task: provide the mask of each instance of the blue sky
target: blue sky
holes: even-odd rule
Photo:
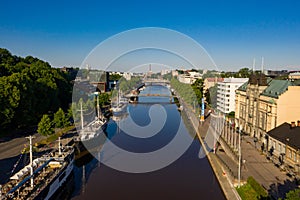
[[[292,70],[300,67],[300,1],[167,1],[47,1],[12,1],[1,1],[0,24],[0,46],[8,49],[14,54],[23,56],[32,55],[41,58],[58,67],[65,65],[79,66],[90,51],[100,42],[117,33],[130,29],[142,27],[163,27],[178,31],[189,36],[198,42],[206,49],[220,69],[229,70],[236,70],[243,66],[251,66],[254,57],[258,60],[264,55],[266,68],[277,69],[287,68]]]

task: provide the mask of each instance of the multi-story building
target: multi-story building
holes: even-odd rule
[[[294,120],[300,119],[300,106],[299,102],[300,94],[300,86],[295,86],[293,82],[286,80],[278,80],[267,78],[263,73],[258,75],[252,75],[249,80],[249,82],[247,82],[237,89],[235,101],[236,101],[235,114],[237,127],[242,127],[242,131],[252,136],[260,139],[266,146],[267,140],[265,136],[268,131],[285,122],[296,121]]]
[[[227,114],[233,111],[235,111],[235,90],[237,89],[243,84],[248,81],[248,78],[224,78],[222,82],[218,82],[217,99],[217,110],[218,110],[224,114]]]

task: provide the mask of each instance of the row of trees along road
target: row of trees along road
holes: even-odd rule
[[[1,104],[0,113],[0,129],[10,129],[23,128],[37,124],[45,113],[52,114],[60,108],[67,110],[71,101],[72,84],[71,80],[75,78],[71,76],[67,73],[63,72],[59,69],[53,68],[46,62],[32,56],[28,56],[24,58],[12,55],[7,49],[0,48],[0,106]]]

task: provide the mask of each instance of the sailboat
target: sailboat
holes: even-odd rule
[[[79,135],[77,139],[75,140],[82,142],[87,142],[99,136],[106,128],[108,120],[103,115],[100,108],[99,101],[99,95],[97,95],[97,114],[98,116],[91,122],[88,125],[84,126],[83,114],[82,103],[81,104],[81,130],[79,131]]]
[[[126,98],[122,98],[121,95],[120,90],[118,90],[117,101],[113,104],[112,105],[112,112],[114,116],[117,116],[122,114],[126,112],[127,110],[128,100]]]

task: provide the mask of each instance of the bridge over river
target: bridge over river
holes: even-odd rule
[[[152,86],[164,86],[170,89],[170,81],[161,79],[144,79],[143,82],[137,88],[138,93],[135,94],[131,93],[127,95],[124,96],[127,98],[128,98],[130,103],[141,103],[139,100],[139,98],[144,97],[162,97],[169,98],[168,104],[169,103],[174,103],[173,101],[173,97],[177,97],[171,93],[171,91],[170,90],[168,95],[168,93],[163,93],[159,92],[159,91],[142,89],[142,88],[150,86],[153,88]],[[166,102],[161,102],[164,103],[168,103]]]

